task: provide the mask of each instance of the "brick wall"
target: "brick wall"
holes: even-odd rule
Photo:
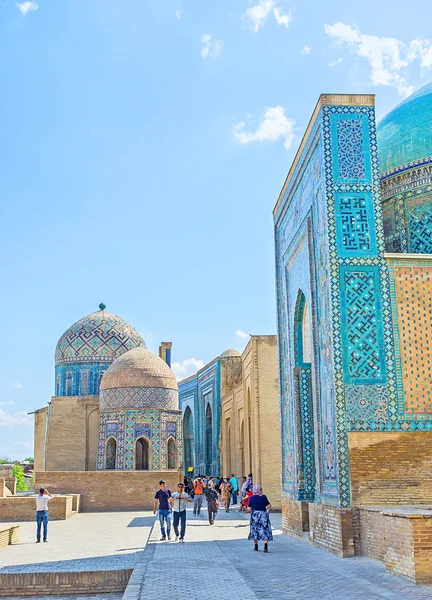
[[[6,488],[5,479],[4,477],[0,477],[0,498],[5,498],[6,496]]]
[[[12,494],[13,495],[17,494],[16,493],[16,478],[14,477],[6,477],[5,480],[5,484]]]
[[[354,556],[354,535],[352,513],[351,509],[343,509],[336,507],[309,503],[309,517],[310,537],[314,546],[327,550],[341,557],[349,557]]]
[[[147,510],[153,507],[154,492],[159,488],[159,480],[164,479],[167,483],[167,487],[174,491],[179,481],[183,481],[183,473],[172,471],[111,471],[81,472],[75,471],[71,472],[47,472],[37,473],[35,477],[35,488],[45,487],[52,493],[77,493],[81,495],[81,511]]]
[[[0,573],[0,597],[27,596],[65,595],[70,596],[76,594],[91,594],[121,592],[125,590],[133,569],[123,569],[121,570],[74,572],[50,572],[26,573]]]
[[[36,501],[34,496],[14,496],[7,498],[0,498],[0,522],[34,521],[36,512]],[[54,497],[48,504],[49,511],[49,516],[50,520],[63,520],[72,516],[73,497],[69,496]]]
[[[305,533],[309,532],[309,516],[308,503],[299,501],[292,500],[283,495],[282,498],[282,532],[298,539],[304,539]]]
[[[387,570],[394,575],[398,575],[416,583],[432,583],[432,515],[410,514],[409,509],[403,509],[402,513],[369,508],[359,508],[358,513],[358,554],[384,562]]]
[[[11,544],[15,544],[19,542],[19,526],[14,526],[3,529],[0,526],[0,548],[4,547]]]
[[[432,455],[431,451],[432,443],[432,432],[405,432],[401,433],[391,432],[385,433],[363,432],[349,433],[349,452],[351,479],[351,503],[355,506],[368,506],[432,504]]]
[[[48,407],[44,407],[35,411],[34,430],[34,470],[39,471],[44,470],[45,466],[45,448],[46,426]]]

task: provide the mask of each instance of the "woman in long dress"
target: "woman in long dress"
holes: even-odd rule
[[[271,505],[266,495],[263,494],[262,487],[259,485],[255,485],[253,489],[253,495],[249,498],[248,508],[251,513],[250,526],[250,531],[248,539],[254,541],[254,551],[258,551],[258,541],[264,541],[264,552],[268,552],[268,542],[273,540],[272,530],[268,511],[271,509]]]

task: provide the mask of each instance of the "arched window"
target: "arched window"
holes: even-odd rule
[[[141,437],[136,440],[135,449],[135,470],[149,470],[149,463],[150,465],[149,456],[149,442],[145,437]]]
[[[106,444],[106,462],[105,466],[106,470],[114,470],[116,467],[117,442],[114,437],[110,437]]]
[[[176,467],[176,452],[175,441],[171,436],[168,440],[167,445],[167,463],[168,469],[175,469]]]
[[[73,375],[71,372],[67,372],[66,377],[66,391],[65,395],[68,396],[73,396]]]
[[[56,380],[56,395],[59,396],[60,396],[61,392],[61,378],[60,374],[58,374]]]
[[[295,356],[296,366],[304,366],[310,364],[312,360],[311,335],[309,313],[308,307],[305,296],[301,290],[299,290],[296,303],[294,319],[294,336]]]
[[[183,421],[183,437],[184,449],[185,469],[187,469],[194,466],[194,461],[193,454],[194,444],[193,423],[193,419],[192,412],[189,406],[185,410]]]

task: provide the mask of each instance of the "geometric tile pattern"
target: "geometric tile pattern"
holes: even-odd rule
[[[311,371],[310,367],[304,367],[300,369],[300,395],[301,417],[302,430],[303,452],[303,465],[304,481],[302,498],[298,498],[304,500],[313,501],[315,494],[315,476],[314,453],[314,442],[313,419],[312,408],[311,385]]]
[[[346,315],[345,331],[344,332],[347,343],[346,353],[347,357],[347,366],[345,374],[349,381],[358,380],[377,380],[382,378],[381,366],[382,366],[380,346],[381,334],[378,327],[380,321],[377,317],[377,299],[376,280],[374,271],[356,271],[350,270],[345,272],[344,285],[342,296],[342,306]]]
[[[337,146],[338,150],[337,154],[338,160],[339,172],[340,178],[350,178],[363,179],[365,176],[364,161],[364,148],[362,132],[363,125],[361,120],[345,119],[337,121]]]
[[[103,310],[100,310],[84,317],[75,323],[63,334],[58,342],[55,353],[55,365],[70,363],[106,362],[110,363],[125,352],[139,346],[145,347],[144,340],[133,328],[120,318]]]
[[[152,388],[137,387],[135,388],[114,388],[100,391],[100,410],[138,409],[141,408],[155,408],[176,410],[178,405],[178,391],[173,389],[161,388]]]
[[[409,242],[410,246],[409,251],[413,253],[421,253],[428,254],[432,253],[432,202],[427,203],[416,206],[410,209],[408,222],[409,224]]]
[[[339,251],[342,256],[367,256],[372,254],[376,254],[376,245],[373,243],[374,239],[374,225],[371,216],[371,195],[358,195],[336,194],[335,198],[338,229],[338,235]]]
[[[367,421],[374,421],[376,420],[387,421],[388,412],[387,407],[387,389],[385,385],[357,385],[349,384],[345,386],[345,393],[347,417],[354,420]]]

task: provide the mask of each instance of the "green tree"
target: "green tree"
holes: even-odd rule
[[[15,464],[13,468],[13,477],[15,477],[17,481],[17,488],[16,486],[17,491],[27,491],[27,487],[24,476],[24,468],[17,464]]]
[[[7,457],[0,457],[0,464],[11,464],[13,461]]]
[[[33,463],[34,461],[34,457],[28,457],[24,459],[23,462],[29,462]]]

